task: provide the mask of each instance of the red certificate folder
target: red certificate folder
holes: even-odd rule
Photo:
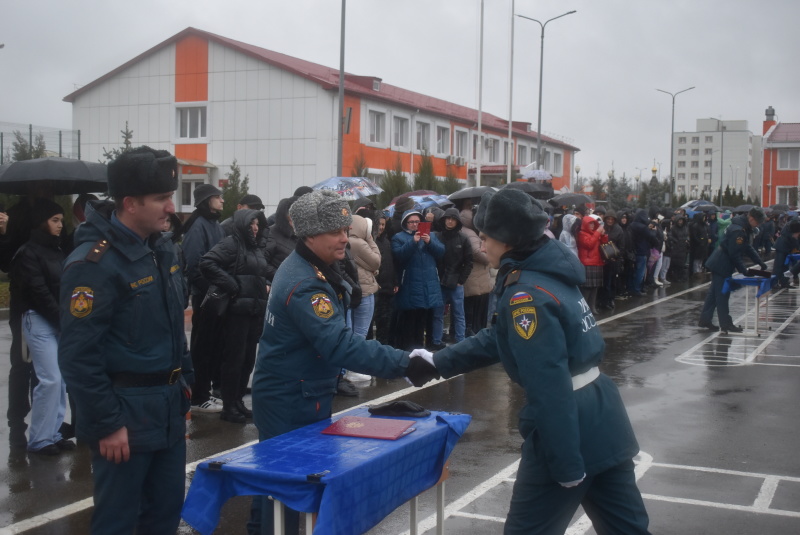
[[[367,417],[346,416],[341,418],[320,432],[324,434],[348,436],[366,438],[370,438],[390,440],[395,440],[413,431],[412,425],[416,422],[409,420],[402,420],[381,418]]]

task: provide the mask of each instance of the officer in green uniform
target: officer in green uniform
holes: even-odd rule
[[[344,322],[352,288],[343,278],[337,265],[344,258],[352,218],[348,204],[337,194],[327,191],[313,191],[302,196],[289,208],[289,216],[299,240],[294,251],[282,262],[273,280],[252,383],[252,403],[255,423],[262,441],[330,417],[341,369],[387,378],[408,377],[417,387],[439,375],[433,367],[422,359],[409,360],[409,353],[356,335]],[[272,533],[272,506],[262,506],[263,499],[256,497],[248,533]],[[287,533],[297,531],[297,515],[287,511]]]
[[[766,265],[752,246],[753,238],[753,229],[765,221],[766,215],[760,207],[754,207],[746,214],[733,218],[719,244],[705,264],[712,274],[711,284],[700,316],[699,327],[715,331],[721,329],[727,332],[742,332],[742,328],[733,324],[729,311],[729,304],[730,293],[723,293],[722,289],[726,279],[732,276],[735,270],[745,275],[747,270],[742,257],[747,256],[764,270],[768,269]],[[719,326],[712,324],[713,314],[716,308],[719,321]]]
[[[524,440],[521,459],[505,528],[506,535],[563,534],[579,505],[583,506],[598,534],[647,534],[648,516],[635,481],[633,457],[638,453],[638,445],[619,392],[612,380],[597,369],[604,355],[604,342],[593,316],[579,289],[586,272],[576,256],[561,243],[543,234],[548,218],[537,201],[519,190],[504,189],[483,196],[474,220],[491,265],[499,270],[495,292],[498,296],[494,325],[463,341],[433,354],[417,349],[410,355],[431,361],[445,378],[501,362],[510,378],[524,388],[528,402],[520,412],[519,430]]]
[[[177,532],[185,488],[185,415],[188,409],[192,370],[184,333],[184,282],[170,235],[160,233],[169,215],[174,213],[173,194],[177,187],[177,160],[167,152],[141,147],[121,155],[108,165],[108,191],[114,201],[93,201],[88,207],[87,221],[75,231],[76,248],[67,259],[61,281],[61,334],[58,359],[67,387],[77,404],[77,437],[91,445],[94,486],[94,508],[90,532],[97,534],[164,534]]]

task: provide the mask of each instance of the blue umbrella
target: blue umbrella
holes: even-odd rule
[[[409,198],[415,202],[415,209],[421,210],[435,206],[443,207],[447,206],[451,206],[454,204],[447,196],[439,194],[433,195],[410,195]],[[393,216],[395,204],[391,203],[385,210],[389,216]]]
[[[371,181],[363,177],[332,177],[312,186],[312,190],[325,190],[332,191],[340,195],[346,200],[355,200],[373,195],[379,194],[383,192],[381,188]]]

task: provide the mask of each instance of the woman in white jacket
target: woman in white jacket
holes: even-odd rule
[[[559,240],[567,246],[577,257],[578,255],[577,244],[576,240],[571,231],[572,228],[577,218],[574,214],[565,214],[562,219],[562,230],[559,236]]]

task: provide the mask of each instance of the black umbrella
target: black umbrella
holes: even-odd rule
[[[744,204],[736,207],[732,209],[732,213],[745,213],[749,212],[753,207],[754,209],[754,205],[750,204]]]
[[[692,211],[697,212],[717,212],[721,210],[715,205],[713,204],[702,204],[695,206],[692,210]]]
[[[107,191],[107,168],[105,164],[65,158],[53,157],[27,160],[13,162],[0,166],[0,193],[4,193],[20,195],[28,194],[31,184],[37,182],[49,182],[49,192],[55,195],[77,194],[81,193],[102,192]]]
[[[592,198],[587,195],[579,193],[563,193],[553,197],[548,201],[555,206],[577,206],[583,204],[594,202]]]
[[[786,212],[792,210],[792,208],[787,204],[775,204],[768,207],[774,212]]]
[[[489,186],[477,186],[473,187],[467,187],[455,192],[448,196],[448,199],[453,200],[480,198],[482,197],[484,193],[498,191],[494,188]]]

